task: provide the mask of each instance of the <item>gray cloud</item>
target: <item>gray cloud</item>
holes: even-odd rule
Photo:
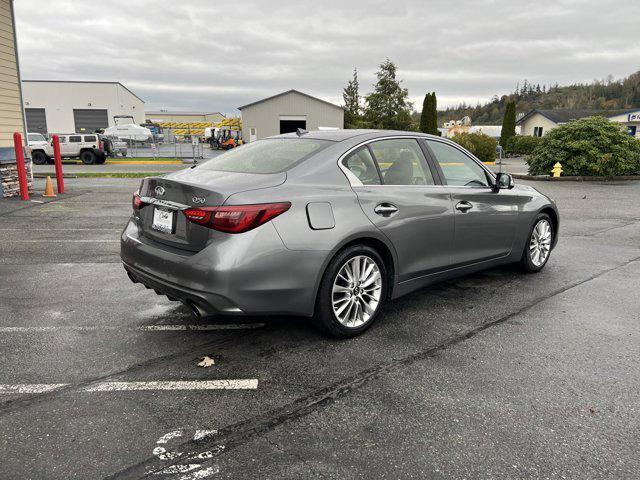
[[[341,91],[355,66],[359,68],[362,93],[370,91],[378,64],[388,57],[398,64],[398,72],[414,101],[420,103],[425,91],[437,91],[440,104],[474,103],[513,90],[517,82],[525,78],[536,83],[571,83],[609,76],[622,77],[640,68],[640,41],[637,36],[640,1],[623,2],[606,0],[565,0],[526,2],[517,0],[383,1],[299,1],[253,0],[224,4],[203,0],[182,2],[155,0],[115,0],[98,2],[15,0],[22,74],[25,79],[119,80],[145,99],[148,109],[164,108],[224,111],[233,114],[237,106],[293,87],[340,104]]]

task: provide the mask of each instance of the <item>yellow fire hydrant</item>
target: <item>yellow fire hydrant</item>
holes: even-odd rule
[[[551,171],[553,175],[552,176],[556,178],[560,176],[563,170],[561,165],[560,162],[557,162],[553,167]]]

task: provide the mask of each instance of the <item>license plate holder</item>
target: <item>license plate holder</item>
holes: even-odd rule
[[[163,233],[169,234],[173,234],[175,230],[175,212],[171,210],[156,206],[154,207],[152,228]]]

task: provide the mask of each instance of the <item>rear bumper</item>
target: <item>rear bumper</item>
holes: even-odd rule
[[[272,224],[268,223],[240,235],[224,234],[217,235],[205,248],[198,252],[187,252],[163,245],[142,235],[135,220],[131,219],[121,235],[121,258],[130,278],[170,298],[195,306],[204,314],[247,315],[266,315],[279,314],[311,316],[314,309],[317,287],[329,252],[292,251],[285,247]]]

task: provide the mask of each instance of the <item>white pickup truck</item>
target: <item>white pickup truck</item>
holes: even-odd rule
[[[79,158],[84,164],[99,164],[104,163],[106,159],[106,155],[103,148],[102,142],[97,134],[59,134],[61,158]],[[33,163],[38,165],[49,163],[54,156],[52,142],[44,141],[38,137],[45,138],[40,134],[28,134],[29,144]]]

